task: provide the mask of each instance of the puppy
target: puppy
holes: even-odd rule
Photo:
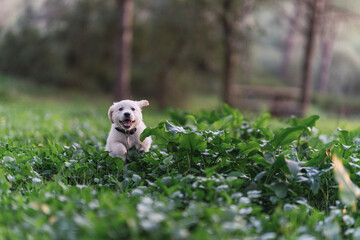
[[[138,151],[142,151],[148,152],[152,141],[151,137],[147,137],[142,143],[140,140],[140,136],[143,131],[146,127],[142,119],[142,108],[149,105],[149,101],[145,100],[138,101],[126,100],[114,103],[109,109],[108,112],[108,116],[112,124],[107,140],[105,150],[109,152],[110,156],[115,157],[121,157],[125,162],[127,150],[134,146],[135,146]]]

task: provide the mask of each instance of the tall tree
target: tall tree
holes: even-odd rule
[[[116,54],[116,63],[117,65],[116,80],[114,92],[116,100],[129,98],[131,95],[131,88],[130,84],[131,72],[131,62],[132,32],[133,14],[134,8],[134,4],[133,0],[118,0],[117,5],[118,9],[117,30],[117,38],[116,45],[117,43]]]
[[[321,13],[324,9],[326,0],[308,0],[307,3],[308,14],[307,21],[307,31],[305,36],[306,40],[305,47],[305,52],[303,60],[302,77],[302,89],[300,103],[300,115],[304,115],[308,107],[311,102],[312,90],[313,86],[312,73],[312,65],[314,60],[315,48],[315,42],[318,28],[320,23],[320,19]]]
[[[221,20],[223,33],[224,62],[223,63],[223,101],[231,106],[233,103],[233,98],[232,100],[233,93],[234,71],[237,62],[237,58],[235,46],[234,35],[234,26],[233,22],[231,18],[231,10],[233,7],[234,0],[223,0]]]
[[[249,70],[250,66],[249,59],[246,57],[250,55],[248,47],[250,42],[249,37],[249,27],[246,21],[248,16],[254,5],[254,0],[248,0],[238,1],[236,0],[223,0],[220,12],[220,17],[219,17],[222,29],[224,58],[223,63],[223,86],[222,95],[223,101],[231,106],[234,106],[234,98],[233,85],[235,81],[236,68],[240,60],[240,51],[246,59],[242,59],[241,66],[242,74],[249,75]]]

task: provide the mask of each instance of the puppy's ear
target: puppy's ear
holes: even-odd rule
[[[146,100],[140,100],[142,101],[138,101],[138,103],[141,109],[142,108],[148,106],[149,106],[149,102]]]
[[[109,108],[108,113],[109,120],[113,123],[114,123],[112,116],[114,111],[114,105],[113,105]]]

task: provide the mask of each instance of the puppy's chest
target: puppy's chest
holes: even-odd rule
[[[122,143],[126,146],[127,150],[128,149],[134,146],[137,141],[136,140],[136,136],[132,135],[129,135],[124,138]]]

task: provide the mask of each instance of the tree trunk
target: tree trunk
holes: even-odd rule
[[[300,114],[303,116],[307,110],[308,107],[311,102],[311,98],[313,85],[312,76],[312,64],[314,59],[316,35],[320,19],[319,15],[323,8],[324,8],[325,0],[310,0],[308,3],[308,12],[309,16],[308,18],[306,40],[305,53],[303,61],[302,84],[302,90],[300,108]]]
[[[233,91],[234,73],[236,61],[236,50],[234,42],[234,29],[232,21],[230,19],[230,13],[233,1],[231,0],[223,0],[223,10],[221,18],[222,27],[223,31],[223,41],[224,55],[223,78],[223,101],[230,106],[234,106],[233,99]]]
[[[126,99],[131,97],[130,79],[131,77],[131,57],[132,35],[132,24],[134,3],[133,0],[118,0],[118,4],[117,35],[116,60],[117,67],[116,76],[116,80],[114,92],[115,98],[117,100]]]
[[[294,3],[294,14],[292,18],[290,20],[290,24],[288,33],[285,42],[285,48],[283,58],[282,69],[281,76],[284,82],[288,81],[289,67],[290,61],[294,45],[294,39],[300,18],[300,16],[301,0],[295,0]]]

